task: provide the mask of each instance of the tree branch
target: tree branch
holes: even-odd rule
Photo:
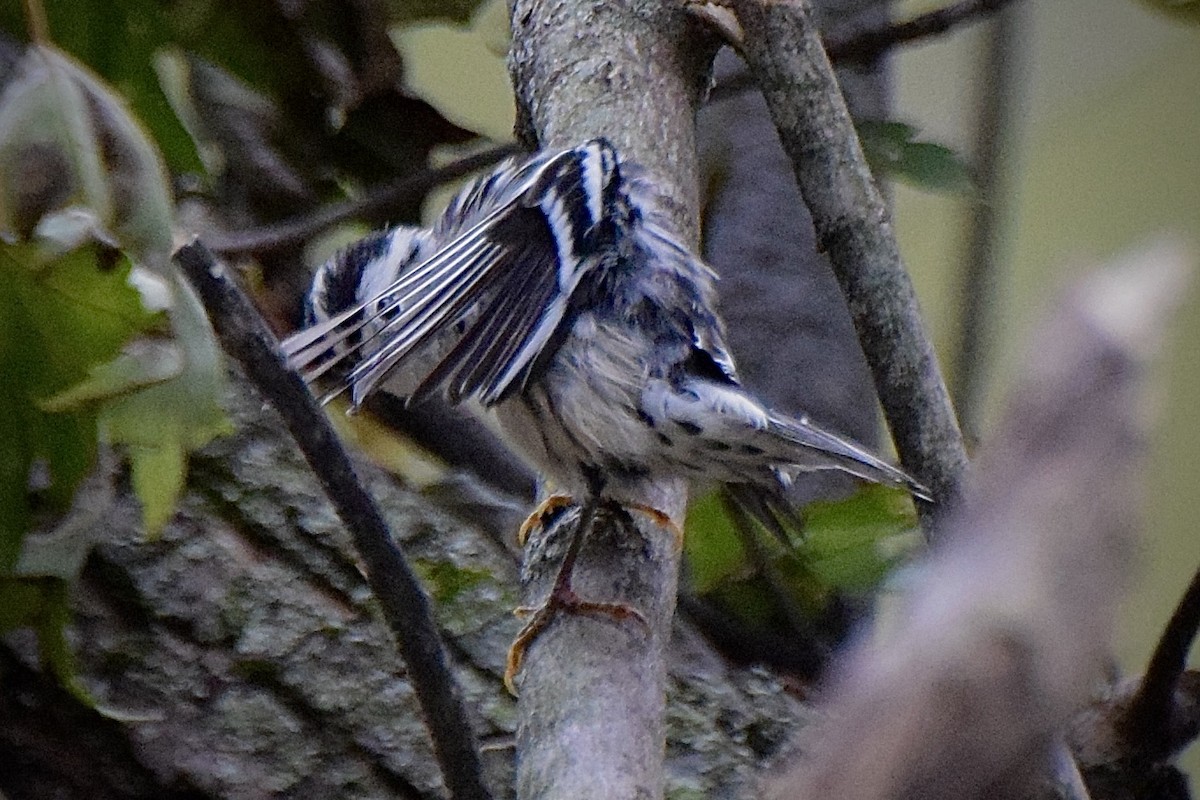
[[[1174,764],[1175,758],[1200,736],[1200,671],[1187,670],[1187,657],[1200,627],[1200,571],[1196,572],[1161,635],[1144,675],[1123,679],[1108,687],[1085,712],[1078,715],[1069,728],[1067,740],[1096,799],[1135,797],[1188,797],[1185,779]]]
[[[826,48],[831,60],[838,64],[865,63],[877,59],[896,46],[942,35],[961,25],[999,11],[1015,0],[963,0],[925,13],[899,23],[873,26],[857,30],[846,30],[836,31],[828,37]]]
[[[588,599],[626,603],[641,612],[649,623],[649,634],[638,625],[561,613],[531,646],[520,679],[517,789],[519,798],[660,798],[663,792],[665,645],[674,608],[680,554],[671,531],[635,512],[633,525],[621,525],[609,514],[594,527],[574,570],[574,587]],[[511,7],[513,39],[510,66],[518,102],[518,138],[550,149],[602,135],[654,176],[663,204],[678,231],[695,246],[698,240],[698,198],[694,119],[716,44],[705,41],[680,4],[658,0],[620,0],[609,2],[515,0]],[[566,515],[565,524],[531,538],[523,576],[525,602],[536,605],[546,596],[563,553],[564,527],[578,524],[578,515]],[[682,480],[644,481],[623,491],[681,523],[687,494]]]
[[[852,30],[834,30],[825,36],[825,48],[830,60],[838,66],[868,63],[879,58],[895,47],[946,34],[964,24],[979,20],[1012,4],[1015,0],[964,0],[914,17],[899,23],[876,24]],[[731,75],[714,86],[708,98],[711,103],[758,87],[749,71],[741,71]]]
[[[197,241],[178,250],[175,259],[203,301],[226,352],[239,362],[260,393],[275,406],[348,530],[366,567],[368,580],[397,641],[425,717],[446,786],[455,800],[488,800],[491,796],[483,782],[479,754],[459,687],[449,669],[444,647],[433,618],[430,603],[416,576],[396,546],[382,515],[357,478],[356,470],[314,398],[297,375],[285,368],[278,355],[275,340],[259,315],[207,249]]]
[[[1178,730],[1171,730],[1180,720],[1178,692],[1186,670],[1188,655],[1200,629],[1200,569],[1195,574],[1173,613],[1157,644],[1124,720],[1130,740],[1140,740],[1145,749],[1154,751],[1157,756],[1174,753],[1182,744],[1178,741]],[[1191,726],[1194,732],[1196,711],[1193,709]],[[1194,735],[1184,740],[1190,742]]]
[[[223,256],[258,255],[301,243],[337,224],[353,218],[377,214],[424,195],[431,189],[492,165],[521,151],[517,145],[508,143],[462,158],[438,168],[421,171],[368,190],[363,197],[323,207],[309,214],[302,215],[278,223],[222,235],[206,236],[210,249]]]
[[[956,346],[949,359],[952,395],[964,433],[972,442],[978,439],[988,345],[998,266],[997,252],[1004,230],[1010,197],[1006,183],[1007,167],[1016,131],[1016,113],[1019,95],[1018,79],[1022,49],[1020,9],[1013,6],[1000,12],[989,27],[986,51],[976,69],[976,83],[981,93],[977,100],[978,115],[975,123],[974,172],[976,191],[971,198],[970,216],[965,231],[966,246],[961,265],[962,285],[959,294]]]
[[[888,211],[871,177],[833,71],[823,49],[807,2],[765,2],[761,0],[735,0],[733,4],[744,33],[744,55],[763,93],[811,214],[820,244],[827,253],[846,299],[902,463],[930,488],[943,510],[958,501],[967,459],[949,398],[891,227]],[[932,522],[932,508],[921,508],[927,529]]]

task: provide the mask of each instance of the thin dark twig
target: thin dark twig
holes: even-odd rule
[[[1137,692],[1126,715],[1126,726],[1137,733],[1139,740],[1156,734],[1160,737],[1165,735],[1175,702],[1175,694],[1181,676],[1186,669],[1188,654],[1200,629],[1200,569],[1195,574],[1173,613],[1157,644]]]
[[[1000,10],[1015,0],[963,0],[898,23],[879,25],[852,31],[844,31],[832,34],[826,40],[826,49],[831,60],[840,65],[847,63],[868,63],[880,57],[895,46],[944,34],[959,26]]]
[[[352,536],[355,547],[366,568],[368,581],[394,634],[424,715],[446,786],[455,800],[487,800],[491,796],[483,782],[480,758],[460,690],[454,678],[426,596],[416,576],[397,547],[379,510],[359,481],[354,466],[317,403],[298,375],[286,369],[279,357],[275,340],[262,318],[204,244],[196,241],[178,250],[174,258],[202,299],[226,352],[241,364],[247,377],[275,407]]]
[[[1012,7],[998,14],[994,20],[986,51],[979,66],[979,84],[983,94],[979,99],[974,167],[976,189],[966,235],[967,240],[961,271],[963,276],[960,294],[957,345],[951,357],[951,393],[967,440],[978,440],[984,372],[987,359],[987,337],[995,293],[998,265],[997,248],[1002,237],[1008,198],[1005,189],[1006,167],[1014,136],[1016,106],[1019,92],[1020,52],[1022,46],[1020,8]]]
[[[301,243],[331,227],[346,220],[386,211],[404,202],[423,195],[431,189],[497,163],[522,151],[516,143],[507,143],[460,159],[438,168],[421,171],[368,190],[362,197],[324,207],[317,210],[282,222],[220,236],[208,237],[210,249],[223,256],[258,255]]]
[[[942,35],[965,23],[973,22],[1010,4],[1015,0],[964,0],[914,17],[899,23],[888,23],[849,31],[831,32],[825,39],[825,47],[830,60],[839,66],[868,63],[880,57],[896,46]],[[742,70],[731,75],[714,86],[709,95],[709,102],[720,101],[757,87],[749,70]]]

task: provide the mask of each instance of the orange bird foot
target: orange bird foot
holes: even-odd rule
[[[650,627],[644,615],[632,606],[623,603],[590,601],[579,597],[571,587],[568,580],[561,586],[557,585],[543,604],[537,607],[523,606],[513,610],[518,617],[531,617],[514,640],[508,651],[504,676],[504,685],[513,696],[517,696],[515,679],[522,666],[525,654],[529,647],[559,612],[605,616],[620,622],[633,619],[649,633]]]
[[[626,603],[590,601],[582,598],[572,589],[571,580],[574,566],[585,538],[594,524],[597,513],[604,507],[624,513],[625,519],[629,521],[628,512],[634,511],[646,515],[655,523],[670,530],[677,548],[683,545],[683,531],[667,514],[655,508],[641,504],[619,504],[603,500],[584,507],[583,515],[556,575],[553,587],[543,604],[536,607],[522,606],[514,611],[520,617],[530,617],[515,639],[507,654],[504,683],[510,693],[516,697],[515,677],[520,670],[527,650],[559,612],[605,616],[620,622],[633,619],[650,633],[648,621],[640,611]],[[531,530],[545,522],[547,516],[559,509],[574,504],[573,498],[556,493],[545,499],[529,516],[518,532],[518,540],[523,546]]]
[[[671,531],[673,535],[676,549],[682,548],[684,540],[684,532],[681,526],[674,522],[670,516],[664,512],[651,506],[638,503],[621,504],[621,508],[630,511],[636,511],[650,518],[654,523]]]

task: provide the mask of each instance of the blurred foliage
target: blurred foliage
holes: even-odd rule
[[[846,599],[866,597],[877,588],[897,561],[913,552],[919,541],[915,512],[906,492],[892,487],[868,484],[846,499],[813,502],[804,508],[800,530],[790,531],[787,544],[758,526],[742,528],[719,491],[697,499],[689,509],[685,547],[688,589],[696,596],[726,615],[745,631],[806,634],[828,622],[835,629],[827,633],[834,641],[844,633],[843,609]]]
[[[973,187],[970,172],[963,160],[952,150],[942,145],[917,140],[918,131],[914,126],[901,122],[864,120],[856,125],[865,157],[876,175],[895,178],[921,189],[932,191],[963,192]]]
[[[773,560],[779,563],[799,562],[822,589],[864,592],[877,587],[895,561],[909,551],[916,526],[915,512],[906,492],[893,487],[872,484],[863,486],[848,498],[810,503],[803,510],[801,530],[788,532],[791,540],[786,547],[774,537],[761,537]],[[699,497],[689,508],[685,549],[688,559],[690,585],[695,592],[703,595],[728,582],[753,574],[757,569],[743,545],[743,539],[719,492]]]
[[[0,4],[0,312],[0,376],[7,388],[0,412],[0,631],[24,625],[37,631],[43,658],[70,689],[87,698],[75,681],[64,632],[70,588],[101,530],[95,475],[111,488],[114,470],[97,468],[97,456],[114,444],[126,459],[149,536],[167,524],[184,483],[187,454],[227,428],[218,401],[224,376],[219,351],[203,310],[168,259],[179,230],[241,229],[304,213],[371,185],[427,168],[432,148],[474,138],[406,88],[404,62],[387,31],[429,17],[468,21],[479,3],[444,4],[314,1],[301,9],[271,0],[232,3],[221,0],[52,0],[34,3],[32,22],[18,3]],[[301,286],[308,276],[295,248],[262,253],[255,268],[270,279],[281,271]],[[386,218],[416,217],[420,198]],[[181,221],[175,200],[181,190],[188,201],[188,222]]]
[[[171,38],[171,24],[165,5],[155,0],[116,0],[112,2],[81,1],[77,2],[51,2],[44,4],[51,34],[56,45],[100,76],[124,98],[134,116],[145,123],[155,143],[174,171],[198,170],[200,165],[192,142],[168,107],[151,66],[154,52]],[[24,41],[26,26],[20,3],[0,3],[0,29],[18,41]]]
[[[804,534],[801,545],[808,555],[812,571],[826,585],[849,592],[862,593],[875,589],[898,561],[916,551],[921,543],[914,506],[907,492],[893,487],[872,484],[863,487],[850,498],[838,501],[817,501],[804,509]]]
[[[5,291],[0,294],[0,378],[7,388],[0,400],[0,444],[4,478],[0,484],[0,569],[10,570],[16,563],[25,533],[32,527],[37,512],[54,515],[64,512],[94,459],[98,437],[98,411],[84,406],[63,414],[46,411],[41,401],[86,379],[89,370],[113,358],[133,335],[146,331],[157,318],[143,310],[138,294],[126,281],[132,265],[118,253],[92,241],[57,257],[38,256],[33,245],[2,246]],[[116,258],[121,260],[102,270],[98,264]]]
[[[37,634],[41,662],[48,665],[61,684],[86,705],[95,707],[95,701],[79,681],[76,674],[74,657],[64,631],[69,620],[69,582],[58,578],[41,576],[5,576],[0,582],[0,632],[19,627],[31,627]]]

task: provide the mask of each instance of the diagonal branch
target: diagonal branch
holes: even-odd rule
[[[864,158],[847,109],[806,2],[768,2],[764,0],[735,0],[734,6],[744,33],[744,56],[762,91],[812,217],[820,246],[826,251],[844,294],[902,463],[930,488],[943,509],[958,501],[967,458],[950,400],[890,223],[888,211]],[[932,510],[923,507],[922,514],[928,529]]]
[[[260,316],[204,245],[195,241],[176,252],[175,259],[202,300],[226,352],[238,362],[260,393],[275,406],[348,530],[366,568],[368,581],[396,638],[411,681],[423,711],[446,786],[455,800],[488,800],[491,796],[483,782],[480,758],[460,689],[450,670],[445,650],[433,618],[430,603],[416,576],[399,551],[377,506],[361,485],[353,465],[311,393],[296,374],[286,369],[278,354],[275,340]]]
[[[521,151],[517,145],[510,143],[496,146],[437,168],[410,174],[369,190],[363,197],[320,208],[312,213],[260,227],[207,238],[211,249],[222,256],[257,255],[299,244],[337,224],[351,219],[380,213],[425,194],[433,188],[493,165],[505,158]]]

